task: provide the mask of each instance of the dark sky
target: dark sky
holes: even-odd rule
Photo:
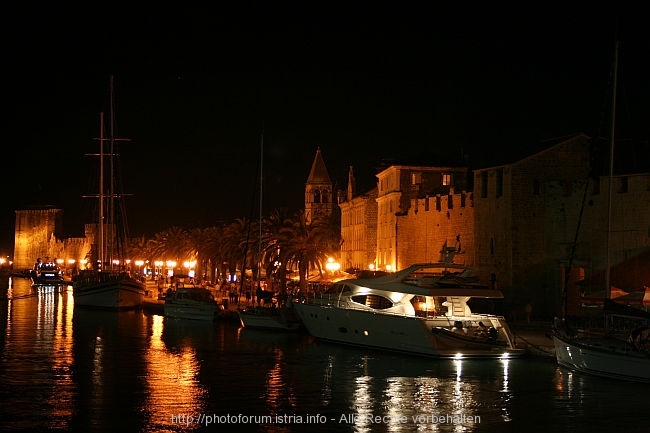
[[[100,110],[107,110],[108,76],[115,75],[116,135],[133,140],[121,150],[125,192],[133,194],[128,203],[132,234],[150,234],[172,226],[205,227],[224,219],[253,216],[261,134],[264,130],[264,207],[299,209],[304,204],[304,186],[316,149],[320,146],[332,180],[345,187],[349,165],[354,165],[360,189],[373,187],[375,169],[381,161],[410,157],[419,162],[465,165],[474,168],[506,163],[535,152],[564,137],[580,132],[606,135],[615,39],[621,40],[617,132],[622,138],[647,141],[650,127],[650,29],[643,11],[608,8],[579,10],[548,6],[544,9],[473,10],[465,2],[456,10],[405,4],[396,9],[366,6],[282,8],[276,1],[259,8],[248,2],[239,10],[217,6],[199,10],[176,4],[170,9],[136,7],[120,8],[90,1],[89,10],[60,6],[9,6],[5,16],[3,73],[5,117],[2,183],[5,191],[0,210],[0,254],[10,254],[16,209],[48,204],[64,208],[66,232],[80,236],[91,204],[81,196],[95,192],[89,182],[94,161],[84,154],[96,152]]]

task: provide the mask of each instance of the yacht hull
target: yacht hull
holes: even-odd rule
[[[446,330],[455,319],[448,317],[426,318],[343,308],[333,306],[304,303],[296,303],[294,307],[309,333],[316,338],[346,344],[441,358],[473,357],[478,358],[499,358],[522,355],[524,351],[510,346],[502,342],[492,342],[485,338],[475,338],[467,336],[455,336]],[[482,320],[487,320],[482,316]]]

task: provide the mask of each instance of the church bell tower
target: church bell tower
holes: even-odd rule
[[[305,191],[305,215],[307,223],[311,223],[314,218],[331,215],[333,208],[333,201],[332,184],[319,147],[317,150],[306,184]]]

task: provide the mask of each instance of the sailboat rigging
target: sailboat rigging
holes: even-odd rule
[[[275,293],[271,291],[266,291],[262,289],[261,283],[262,253],[263,215],[262,207],[263,201],[263,181],[264,135],[262,131],[260,142],[259,201],[258,228],[258,236],[257,269],[256,276],[257,282],[256,297],[259,307],[249,306],[238,310],[240,322],[244,328],[252,328],[272,330],[295,331],[300,328],[301,323],[290,303],[280,303],[275,307],[266,307],[262,306],[263,301],[272,299]]]
[[[116,188],[116,170],[114,160],[116,156],[116,139],[114,135],[114,103],[113,76],[110,76],[110,116],[109,137],[104,137],[104,112],[100,113],[99,153],[90,155],[99,157],[99,189],[97,195],[89,196],[98,198],[98,216],[94,252],[91,256],[90,269],[83,269],[73,281],[73,293],[76,305],[90,307],[124,309],[137,308],[141,307],[145,292],[145,283],[141,276],[130,274],[124,267],[127,238],[123,208],[117,209],[115,203],[124,196]],[[107,154],[105,147],[107,143],[110,147]],[[106,160],[108,160],[108,173],[106,173]]]
[[[639,382],[650,382],[650,349],[647,344],[650,339],[650,329],[647,325],[650,318],[640,310],[632,314],[626,309],[622,315],[627,319],[637,318],[642,320],[642,325],[634,329],[625,337],[616,334],[610,327],[610,317],[620,314],[607,311],[611,300],[612,213],[615,138],[616,98],[618,71],[618,42],[616,44],[613,73],[609,174],[608,179],[606,261],[603,317],[604,321],[604,335],[588,332],[578,333],[569,327],[567,321],[567,302],[568,270],[564,286],[564,315],[562,321],[558,320],[554,324],[553,337],[557,361],[559,365],[581,372],[606,377]],[[571,267],[577,236],[577,231],[568,266]],[[578,223],[579,230],[584,208],[584,197]],[[625,308],[620,306],[620,311]]]
[[[264,140],[264,134],[262,131],[260,142],[260,161],[259,184],[259,205],[258,228],[258,243],[257,266],[257,291],[261,290],[261,276],[262,254],[262,226],[263,212],[262,208],[263,200],[263,167],[264,145],[263,138]]]

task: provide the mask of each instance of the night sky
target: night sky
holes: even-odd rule
[[[80,236],[89,217],[90,202],[81,196],[95,192],[89,181],[96,161],[84,154],[97,152],[100,111],[107,111],[109,74],[115,74],[116,136],[131,139],[121,150],[125,192],[133,194],[128,200],[131,234],[148,235],[173,226],[204,227],[237,217],[255,217],[257,178],[262,130],[264,143],[264,208],[303,208],[305,182],[318,146],[334,182],[344,189],[349,166],[353,164],[360,190],[374,187],[376,167],[400,161],[479,168],[512,162],[578,132],[607,136],[615,39],[620,40],[617,136],[631,144],[633,158],[647,157],[650,119],[650,29],[643,11],[608,8],[579,10],[556,7],[528,10],[473,10],[464,2],[457,10],[401,4],[399,8],[311,6],[283,9],[276,1],[259,8],[250,2],[238,10],[215,6],[210,9],[193,9],[176,3],[173,9],[118,8],[92,1],[88,10],[60,6],[8,6],[5,18],[12,26],[5,30],[3,70],[5,121],[0,218],[0,255],[10,255],[16,209],[52,204],[63,209],[66,234]]]

